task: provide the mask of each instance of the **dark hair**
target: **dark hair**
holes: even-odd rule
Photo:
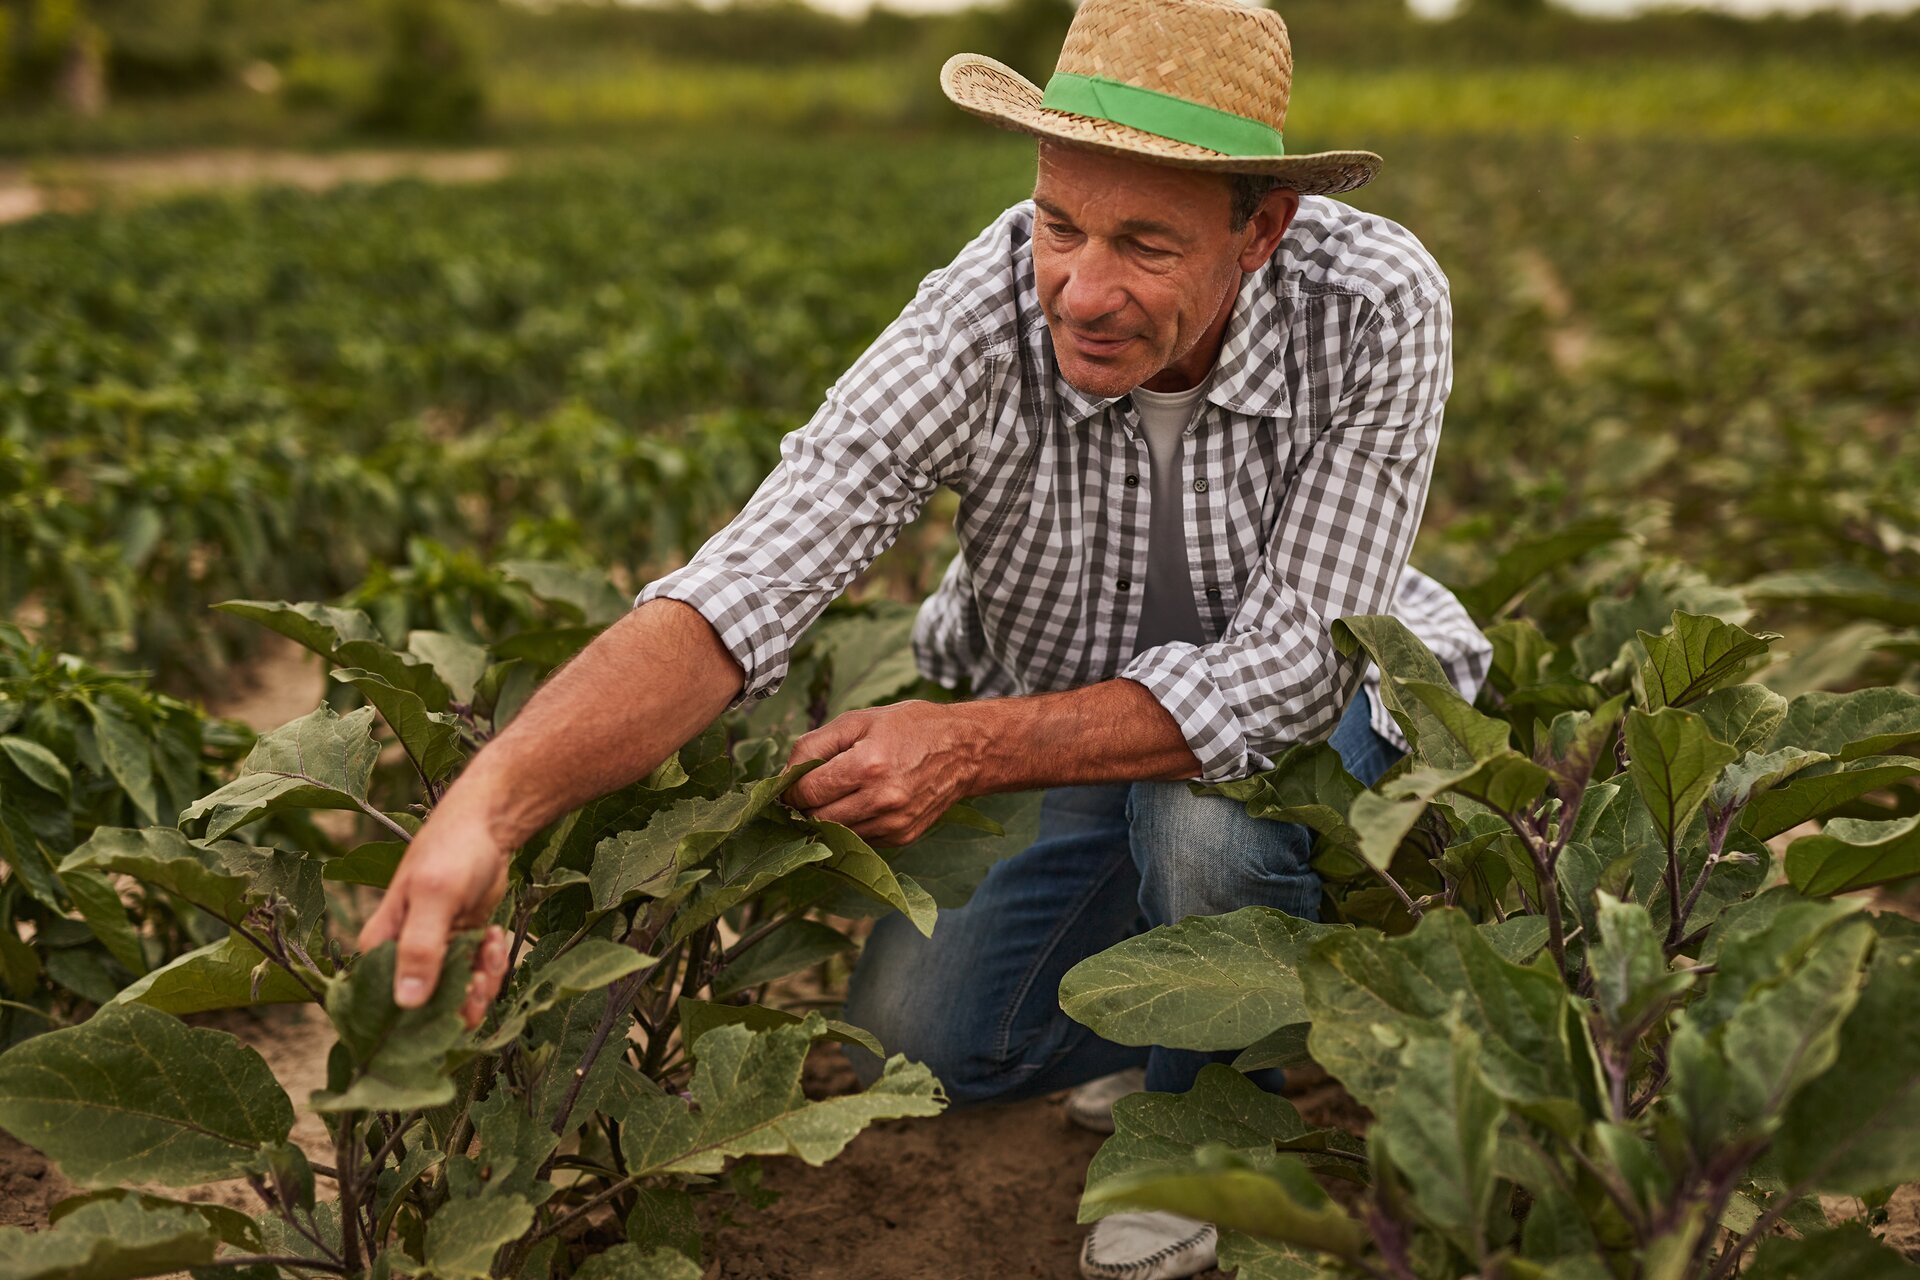
[[[1238,231],[1245,227],[1266,196],[1281,185],[1279,179],[1266,175],[1236,173],[1229,175],[1231,194],[1231,230]]]

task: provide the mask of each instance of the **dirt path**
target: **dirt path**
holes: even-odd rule
[[[233,149],[63,159],[29,164],[0,164],[0,226],[52,212],[78,212],[102,203],[131,198],[148,198],[198,190],[284,184],[315,192],[345,183],[377,183],[412,177],[440,183],[484,183],[503,177],[512,166],[509,152],[493,149],[449,151],[365,150],[319,153]]]

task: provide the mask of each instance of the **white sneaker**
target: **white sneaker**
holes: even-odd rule
[[[1092,1080],[1071,1090],[1065,1104],[1066,1114],[1072,1122],[1091,1131],[1110,1134],[1114,1132],[1112,1109],[1117,1099],[1145,1090],[1145,1068],[1131,1068]]]
[[[1211,1224],[1163,1211],[1114,1213],[1096,1223],[1084,1244],[1080,1260],[1080,1274],[1088,1280],[1169,1280],[1197,1275],[1215,1266],[1217,1254],[1217,1229]]]

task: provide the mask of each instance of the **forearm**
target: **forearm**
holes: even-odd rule
[[[549,679],[504,730],[480,752],[441,802],[439,812],[455,811],[482,821],[504,847],[515,847],[567,811],[645,776],[722,712],[742,687],[742,672],[705,619],[688,605],[662,598],[644,604],[612,625]]]
[[[953,704],[951,710],[976,746],[977,772],[969,793],[980,794],[1067,785],[1192,778],[1202,773],[1199,759],[1190,750],[1176,721],[1144,686],[1129,679],[1113,679],[1072,691]]]

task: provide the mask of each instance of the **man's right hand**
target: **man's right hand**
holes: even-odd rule
[[[396,937],[398,941],[394,999],[403,1008],[419,1007],[427,1001],[437,985],[452,931],[485,926],[505,892],[511,849],[503,846],[485,821],[444,805],[421,829],[401,861],[382,904],[361,930],[357,943],[362,952]],[[477,1026],[506,975],[508,949],[504,932],[495,927],[475,952],[462,1015],[470,1029]]]

